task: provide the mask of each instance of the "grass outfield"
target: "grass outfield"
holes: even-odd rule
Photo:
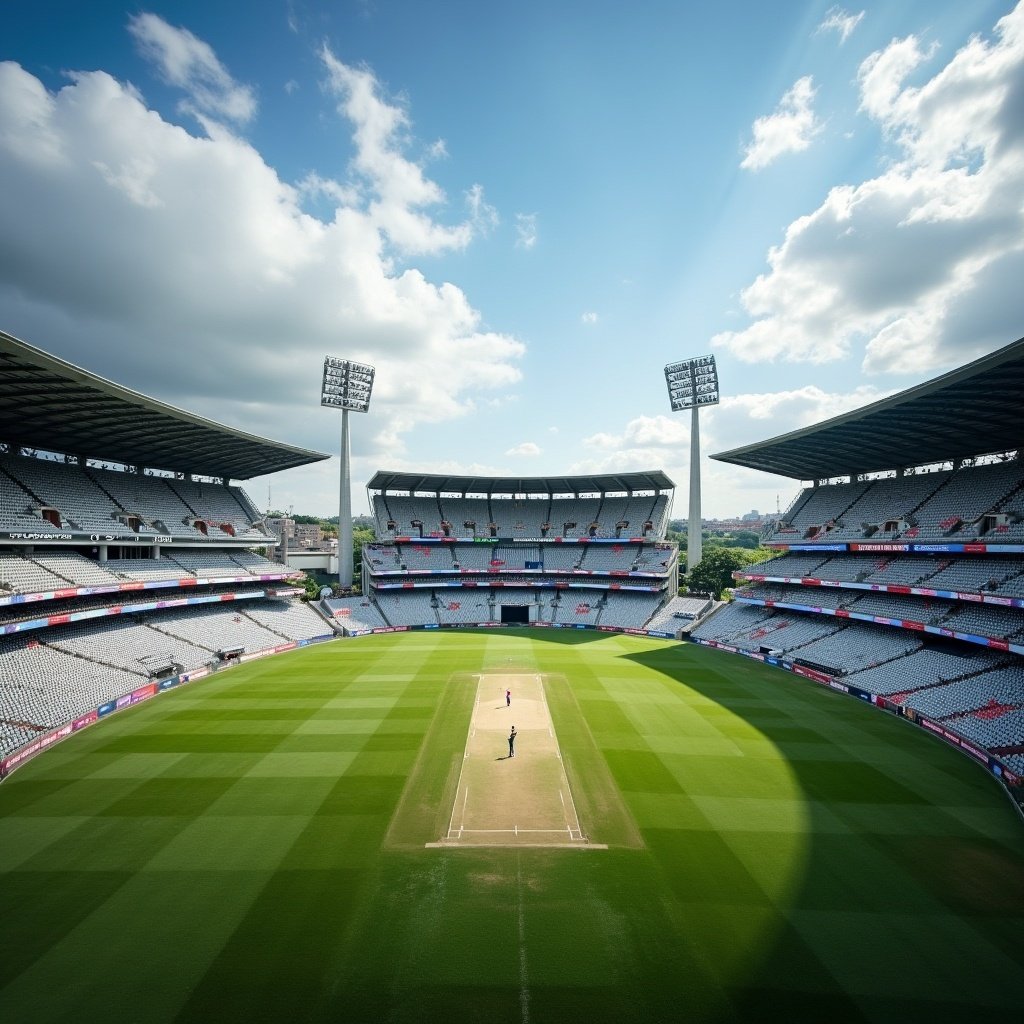
[[[573,632],[462,631],[366,637],[266,659],[184,688],[96,724],[25,766],[0,786],[0,1019],[7,1021],[335,1021],[626,1022],[778,1019],[821,1022],[1019,1019],[1024,989],[1024,827],[997,786],[978,766],[913,728],[859,702],[741,658],[662,640]],[[609,849],[425,848],[446,830],[481,671],[540,673],[583,831]],[[521,741],[510,771],[529,762]]]

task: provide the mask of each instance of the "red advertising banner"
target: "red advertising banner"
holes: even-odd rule
[[[71,734],[73,730],[72,723],[68,724],[43,736],[0,762],[0,778],[4,777],[20,765]]]
[[[97,710],[93,710],[88,713],[77,718],[72,723],[72,731],[77,731],[90,725],[97,721],[99,716]]]

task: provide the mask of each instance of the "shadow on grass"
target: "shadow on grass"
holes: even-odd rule
[[[758,777],[757,758],[772,757],[766,741],[784,758],[803,802],[803,863],[782,901],[775,893],[780,926],[762,961],[733,998],[741,1009],[764,1003],[804,1006],[800,990],[813,992],[829,1020],[952,1018],[974,1003],[1011,1008],[1024,978],[1019,926],[1024,920],[1024,855],[1014,817],[995,781],[975,764],[904,721],[780,669],[682,643],[622,657],[675,680],[702,698],[697,707],[708,726],[736,744],[737,754],[721,763],[733,782],[749,774],[750,794],[708,789],[707,772],[695,772],[693,799],[710,815],[708,827],[735,853],[787,823],[770,819],[773,794]],[[738,797],[759,801],[761,820],[714,826],[714,817]]]

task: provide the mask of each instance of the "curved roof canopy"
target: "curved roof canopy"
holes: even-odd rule
[[[716,460],[802,480],[822,479],[974,457],[1024,447],[1024,338],[958,369],[883,400],[804,429],[710,456]]]
[[[282,444],[224,426],[134,392],[48,354],[0,330],[0,439],[12,445],[185,473],[241,480],[323,460],[327,455]]]
[[[675,483],[662,471],[556,477],[486,477],[422,474],[378,471],[367,485],[369,490],[464,494],[566,494],[653,491],[673,489]]]

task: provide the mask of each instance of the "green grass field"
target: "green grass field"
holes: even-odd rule
[[[195,683],[87,729],[16,772],[0,789],[0,1019],[7,1021],[342,1021],[619,1022],[744,1020],[876,1021],[1018,1020],[1024,1000],[1024,825],[984,770],[917,730],[850,698],[738,657],[669,642],[595,633],[460,632],[371,636],[271,658]],[[446,828],[479,671],[544,673],[551,713],[584,830],[609,849],[426,849]]]

